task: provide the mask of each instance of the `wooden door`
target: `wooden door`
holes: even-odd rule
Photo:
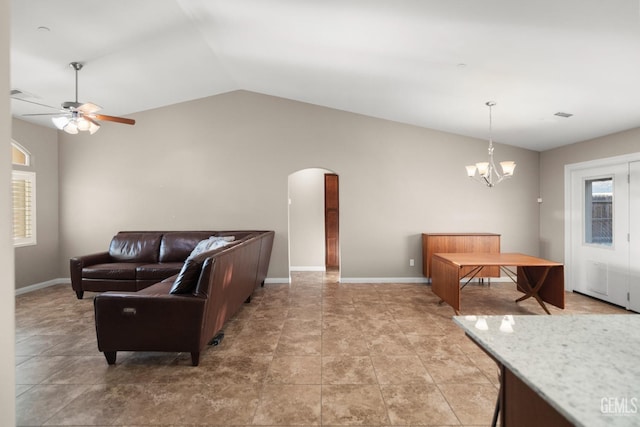
[[[339,188],[338,175],[332,174],[325,174],[325,264],[326,270],[339,268]]]

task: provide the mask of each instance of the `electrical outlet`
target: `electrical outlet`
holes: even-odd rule
[[[409,259],[409,266],[413,267],[415,264],[415,263],[414,259]]]

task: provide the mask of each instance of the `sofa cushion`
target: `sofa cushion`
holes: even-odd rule
[[[174,283],[177,278],[179,272],[175,274],[162,280],[162,282],[169,282]]]
[[[136,280],[136,269],[143,264],[130,262],[116,262],[114,263],[97,264],[85,267],[82,270],[82,277],[89,279],[104,279],[127,280]]]
[[[163,263],[166,262],[178,262],[183,263],[192,251],[201,240],[206,239],[214,235],[214,232],[206,231],[186,231],[184,232],[168,232],[163,235],[160,245],[159,261]]]
[[[125,232],[121,232],[112,238],[109,250],[110,257],[117,262],[158,263],[158,255],[162,233],[147,233]]]
[[[136,292],[137,295],[154,296],[165,296],[168,294],[170,287],[170,282],[159,282]]]
[[[203,259],[196,257],[194,258],[187,258],[182,267],[176,279],[171,287],[170,292],[172,294],[184,294],[193,292],[197,284],[200,275]]]
[[[183,264],[182,262],[171,262],[167,263],[162,263],[141,265],[136,268],[136,279],[141,280],[147,280],[151,279],[160,281],[166,278],[177,274],[180,270]]]

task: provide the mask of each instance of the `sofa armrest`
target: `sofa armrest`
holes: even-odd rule
[[[80,263],[82,267],[87,266],[103,263],[111,262],[112,260],[110,255],[108,251],[100,252],[82,256],[74,257],[70,261]]]
[[[99,351],[103,352],[118,351],[174,351],[198,352],[206,299],[191,295],[153,294],[141,295],[133,293],[107,292],[94,297],[95,323]]]
[[[108,251],[103,252],[97,253],[76,257],[70,258],[70,277],[73,290],[77,292],[82,292],[82,271],[84,267],[102,263],[107,263],[112,261]]]

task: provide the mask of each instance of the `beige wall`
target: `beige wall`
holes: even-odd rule
[[[62,277],[68,277],[68,273],[60,275],[59,245],[58,192],[58,139],[57,130],[35,125],[15,118],[12,122],[12,138],[29,151],[32,157],[32,163],[30,167],[21,167],[15,166],[15,168],[36,172],[36,219],[37,245],[19,247],[15,249],[15,271],[16,289]]]
[[[9,15],[9,0],[0,0],[0,92],[5,94],[0,99],[0,140],[4,141],[3,148],[0,152],[0,180],[3,184],[0,193],[0,255],[0,425],[7,426],[15,426],[15,325],[14,254],[12,242],[10,185],[11,179],[11,147],[10,143],[11,133],[11,125],[8,92],[9,94]]]
[[[60,135],[60,201],[61,271],[66,273],[68,257],[106,249],[112,234],[121,229],[263,228],[277,231],[268,278],[288,278],[287,195],[288,175],[308,167],[326,168],[340,175],[342,278],[421,278],[420,233],[444,231],[482,231],[502,233],[503,250],[538,254],[538,152],[497,144],[496,160],[514,159],[518,164],[515,177],[491,190],[467,179],[463,165],[486,158],[487,141],[454,135],[254,93],[238,91],[135,114],[135,127],[108,123],[95,135]],[[409,267],[409,258],[417,259],[415,267]]]
[[[564,263],[564,169],[565,165],[575,163],[627,154],[640,152],[640,128],[634,129],[555,149],[542,152],[540,156],[540,180],[541,196],[543,200],[540,213],[540,256]]]

